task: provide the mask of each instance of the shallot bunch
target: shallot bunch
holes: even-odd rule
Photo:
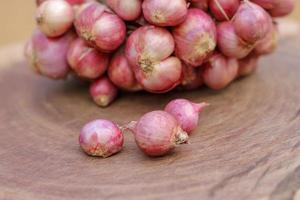
[[[33,34],[25,48],[25,55],[35,71],[44,76],[54,79],[67,79],[68,74],[73,74],[83,81],[90,82],[90,94],[95,103],[102,107],[108,106],[117,96],[119,90],[130,92],[136,92],[144,90],[151,93],[165,93],[175,89],[186,90],[195,90],[204,85],[214,90],[224,89],[238,77],[249,75],[255,71],[259,58],[272,52],[276,49],[278,42],[278,32],[276,18],[285,16],[291,13],[295,5],[295,0],[140,0],[36,0],[37,9],[35,17],[38,28]]]

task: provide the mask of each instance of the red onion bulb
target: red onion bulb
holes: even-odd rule
[[[174,116],[179,123],[182,129],[189,134],[197,128],[199,121],[199,114],[210,104],[204,103],[194,103],[186,99],[177,99],[168,103],[166,107],[165,106],[165,111],[169,113]]]
[[[175,87],[180,84],[182,71],[182,67],[181,63],[179,59],[175,57],[168,57],[173,53],[174,49],[174,41],[172,35],[165,29],[157,27],[151,26],[144,26],[134,31],[129,37],[127,41],[125,50],[126,56],[129,62],[134,69],[136,77],[138,81],[144,89],[150,92],[159,93],[167,92]]]
[[[187,14],[187,4],[185,0],[172,0],[172,2],[159,0],[144,0],[142,6],[145,19],[150,23],[154,25],[161,26],[175,26],[183,22],[184,21]]]
[[[75,39],[75,35],[72,31],[60,37],[54,38],[48,38],[45,34],[38,30],[36,30],[33,34],[31,39],[25,47],[25,55],[28,60],[30,64],[36,72],[44,76],[54,79],[62,79],[66,78],[68,74],[70,69],[67,60],[67,52],[71,43]]]
[[[188,134],[182,130],[179,124],[175,118],[170,114],[164,111],[153,111],[146,114],[140,118],[138,122],[133,122],[129,125],[134,134],[136,142],[138,146],[146,155],[153,156],[161,156],[165,155],[174,149],[178,145],[188,142]]]
[[[216,19],[220,21],[225,21],[225,20],[229,21],[234,15],[239,7],[240,3],[240,0],[210,0],[209,2],[209,6],[210,10]]]
[[[135,75],[132,68],[129,63],[125,55],[124,49],[122,47],[120,50],[115,53],[111,60],[108,70],[108,75],[111,81],[118,87],[124,90],[129,91],[137,91],[141,90],[141,86],[138,83],[135,77]]]
[[[113,84],[107,77],[102,77],[92,83],[90,87],[90,94],[96,104],[101,107],[106,107],[111,103],[114,101],[117,96],[118,92],[117,88]]]
[[[222,89],[229,85],[235,78],[237,76],[238,70],[238,61],[235,59],[226,57],[219,53],[215,53],[204,66],[203,76],[204,82],[209,88],[216,90]]]
[[[72,6],[68,3],[64,1],[60,0],[49,0],[51,1],[46,1],[41,4],[38,8],[36,14],[36,20],[39,27],[41,31],[45,33],[48,37],[55,37],[59,36],[63,34],[70,29],[73,23],[74,17],[74,12]]]
[[[86,3],[81,6],[77,12],[74,24],[77,31],[78,35],[87,41],[91,45],[97,47],[100,51],[105,52],[111,52],[115,50],[124,42],[126,35],[126,28],[125,24],[121,18],[114,14],[105,6],[99,3],[93,2],[89,3]]]
[[[253,44],[250,44],[246,42],[238,36],[232,23],[233,22],[222,22],[217,25],[218,40],[218,47],[221,52],[228,57],[230,57],[240,59],[245,57],[253,50],[254,46]]]
[[[97,156],[105,158],[117,153],[122,150],[124,140],[122,131],[121,131],[116,124],[108,120],[99,119],[88,123],[82,129],[80,133],[79,139],[79,143],[83,151],[87,154],[91,156]]]
[[[186,20],[178,26],[173,29],[173,35],[175,40],[176,46],[176,55],[187,64],[196,67],[201,65],[214,50],[216,46],[217,41],[216,27],[214,22],[210,16],[203,11],[199,9],[192,8],[188,10],[188,14]]]
[[[106,0],[107,5],[111,8],[123,19],[129,21],[135,20],[141,15],[142,11],[142,0]]]
[[[109,56],[108,54],[102,53],[91,47],[87,46],[87,45],[83,39],[79,38],[72,43],[68,51],[68,61],[71,67],[76,73],[76,74],[82,78],[87,79],[95,79],[99,77],[104,74],[108,66],[109,62]]]
[[[270,29],[272,21],[270,16],[269,15],[262,7],[247,0],[248,1],[243,1],[240,5],[235,15],[232,20],[234,26],[236,31],[237,35],[247,42],[252,44],[262,39],[266,36]]]

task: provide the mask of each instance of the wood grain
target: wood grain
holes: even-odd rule
[[[110,107],[106,109],[97,108],[88,97],[86,86],[71,79],[65,82],[56,82],[34,75],[21,57],[22,49],[17,46],[0,54],[0,89],[1,93],[0,128],[0,200],[41,200],[126,199],[141,200],[145,199],[234,200],[300,200],[300,94],[299,37],[281,40],[281,46],[277,53],[262,60],[260,69],[255,75],[239,80],[226,89],[218,92],[203,89],[193,92],[153,95],[142,93],[123,96]],[[167,156],[158,158],[148,158],[139,152],[130,134],[126,134],[125,147],[121,153],[106,159],[99,159],[86,156],[79,148],[77,141],[80,128],[88,121],[97,118],[109,118],[121,124],[134,120],[146,112],[161,108],[170,100],[179,97],[189,98],[195,101],[205,101],[213,104],[203,115],[201,125],[191,137],[191,144],[181,146],[173,153]]]

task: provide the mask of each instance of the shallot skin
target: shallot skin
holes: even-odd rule
[[[31,66],[36,72],[42,75],[52,79],[65,79],[67,76],[70,70],[67,60],[67,52],[71,43],[75,39],[75,35],[72,31],[60,37],[54,38],[48,38],[45,34],[38,30],[35,30],[30,40],[25,47],[25,55]]]
[[[215,53],[203,67],[204,67],[203,75],[204,83],[210,88],[215,90],[219,90],[224,88],[230,84],[235,78],[238,72],[238,61],[235,59],[226,57],[219,53]]]
[[[202,70],[203,69],[197,68],[183,64],[182,63],[183,71],[183,78],[179,89],[192,90],[194,90],[198,88],[203,85]]]
[[[142,0],[106,0],[107,5],[111,8],[123,19],[128,21],[132,21],[135,20],[141,15],[142,11]]]
[[[217,20],[221,21],[230,20],[234,15],[239,7],[240,1],[241,0],[210,0],[209,2],[209,6],[212,13]]]
[[[240,5],[235,15],[232,20],[232,22],[239,37],[240,37],[245,41],[249,43],[253,44],[262,39],[265,37],[270,29],[272,22],[272,20],[269,14],[261,7],[260,6],[248,1],[243,1]]]
[[[279,38],[279,34],[277,26],[274,24],[271,29],[266,36],[266,37],[259,41],[255,46],[254,52],[259,55],[263,55],[273,53],[276,49],[278,45]]]
[[[191,7],[200,9],[206,11],[208,10],[209,0],[191,0],[190,3],[191,3]]]
[[[133,92],[138,91],[142,89],[140,85],[138,83],[135,77],[135,75],[132,68],[129,63],[125,55],[124,49],[122,48],[114,54],[111,60],[108,70],[108,75],[111,81],[118,87],[124,90]]]
[[[104,53],[100,52],[93,48],[88,46],[87,45],[83,39],[79,38],[72,42],[72,43],[68,51],[68,56],[67,54],[68,61],[71,67],[76,73],[76,74],[82,78],[87,79],[95,79],[99,77],[104,74],[108,66],[109,62],[109,55]]]
[[[88,0],[63,0],[69,3],[71,5],[76,5],[84,3],[84,2]],[[36,4],[39,5],[46,1],[49,1],[47,0],[36,0]]]
[[[217,36],[216,27],[215,23],[210,16],[203,11],[195,8],[190,8],[188,12],[187,16],[184,22],[179,25],[172,30],[176,45],[175,51],[177,56],[187,64],[192,66],[197,67],[203,64],[203,63],[208,57],[215,49],[217,42]]]
[[[186,99],[175,99],[168,103],[164,110],[174,116],[179,123],[182,129],[189,134],[190,134],[197,128],[199,121],[199,116],[206,106],[210,105],[206,103],[194,103]]]
[[[185,0],[172,0],[172,2],[159,0],[144,0],[142,6],[145,19],[150,23],[157,26],[174,26],[178,25],[184,21],[187,14],[187,4]]]
[[[118,90],[114,84],[106,77],[100,77],[100,78],[93,82],[90,87],[90,94],[96,104],[101,107],[106,107],[111,103],[114,101],[117,96],[118,92]]]
[[[250,55],[243,59],[239,60],[239,66],[238,71],[237,78],[247,76],[253,73],[257,68],[258,64],[259,56],[253,53],[250,54]]]
[[[123,134],[116,124],[110,121],[102,119],[98,119],[88,123],[82,129],[80,133],[79,139],[79,143],[83,151],[87,154],[91,156],[97,156],[101,157],[106,158],[121,151],[124,141]]]
[[[181,81],[182,75],[182,68],[181,61],[177,57],[171,56],[174,50],[174,41],[172,36],[166,29],[152,26],[144,26],[134,31],[129,37],[126,43],[125,53],[128,60],[130,64],[133,68],[137,79],[141,86],[146,90],[153,93],[163,93],[169,91],[179,85]]]
[[[73,7],[68,3],[64,1],[60,0],[49,0],[51,1],[46,1],[41,4],[38,8],[36,14],[36,20],[39,27],[41,31],[45,33],[48,37],[56,37],[60,36],[66,32],[70,29],[73,23],[74,19],[74,14]]]
[[[170,114],[164,111],[153,111],[148,113],[141,117],[139,121],[135,123],[134,127],[132,128],[135,138],[135,140],[138,146],[146,155],[151,156],[162,156],[167,154],[174,149],[177,145],[182,144],[187,142],[188,138],[188,134],[182,130],[179,124],[175,118]]]
[[[99,50],[103,52],[108,53],[113,51],[120,47],[125,40],[126,34],[126,28],[125,24],[121,18],[111,12],[106,6],[99,3],[93,2],[89,2],[91,3],[86,3],[81,6],[78,10],[76,15],[74,24],[77,32],[79,36],[86,40],[89,44],[95,47]]]
[[[269,10],[270,15],[273,17],[283,17],[289,14],[294,10],[296,2],[295,0],[279,0],[275,5],[272,9]]]
[[[239,37],[236,32],[235,28],[232,23],[233,22],[227,21],[226,22],[222,22],[217,25],[218,44],[218,48],[225,56],[240,59],[245,57],[252,51],[255,46],[254,44],[248,43]]]

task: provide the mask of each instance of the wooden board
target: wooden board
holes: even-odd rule
[[[88,97],[86,86],[73,80],[56,82],[34,75],[28,68],[21,56],[22,49],[18,46],[1,51],[0,78],[1,103],[0,118],[0,200],[39,200],[128,199],[138,200],[147,199],[230,200],[300,200],[300,95],[299,36],[288,39],[282,40],[280,48],[276,54],[263,59],[256,74],[238,81],[226,89],[218,92],[214,92],[205,88],[194,92],[174,93],[163,95],[140,94],[124,95],[109,108],[103,109],[96,107]],[[97,118],[109,118],[121,124],[137,119],[146,112],[162,108],[168,101],[178,97],[188,98],[195,101],[206,101],[213,105],[203,113],[201,125],[191,137],[191,144],[181,146],[173,153],[165,157],[151,158],[144,156],[137,148],[130,134],[126,134],[125,147],[121,153],[106,159],[87,157],[80,149],[77,141],[80,128],[88,121]]]

